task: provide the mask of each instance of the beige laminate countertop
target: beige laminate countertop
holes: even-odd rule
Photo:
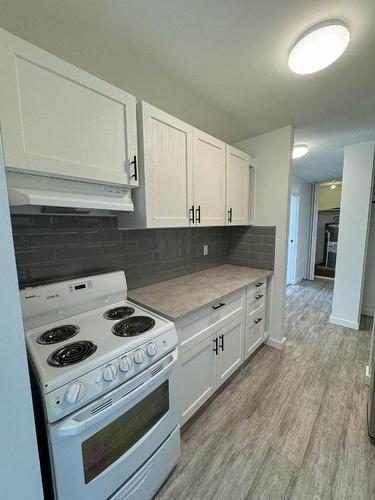
[[[129,300],[133,301],[150,309],[174,321],[179,319],[197,309],[210,303],[218,300],[228,294],[259,280],[264,279],[272,275],[272,271],[226,264],[198,272],[193,273],[162,282],[131,290],[127,293]]]

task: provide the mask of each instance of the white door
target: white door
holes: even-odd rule
[[[288,250],[287,273],[287,284],[296,284],[296,270],[297,248],[298,224],[298,215],[299,199],[299,195],[293,194],[292,193],[290,201],[289,231]]]
[[[225,143],[195,128],[193,134],[193,162],[194,168],[193,173],[195,220],[196,226],[213,226],[217,225],[221,226],[225,225]]]
[[[259,346],[263,339],[265,319],[264,314],[264,307],[261,307],[251,312],[248,316],[245,334],[245,359],[247,359],[254,350]]]
[[[227,215],[226,219],[228,225],[245,225],[249,224],[249,190],[250,156],[236,149],[231,146],[227,145],[226,176],[226,205]]]
[[[142,102],[140,107],[141,111],[141,125],[144,177],[146,193],[147,227],[180,227],[189,226],[192,212],[192,130],[191,126],[146,103]]]
[[[216,346],[216,335],[209,337],[185,352],[180,356],[180,367],[178,377],[178,391],[181,416],[180,422],[182,426],[216,390],[216,365],[217,361]]]
[[[6,167],[36,174],[46,174],[50,176],[124,185],[138,185],[134,161],[137,154],[136,115],[136,102],[135,97],[0,29],[0,112]]]
[[[244,328],[243,315],[240,315],[239,317],[233,320],[227,325],[217,332],[217,336],[219,341],[218,378],[218,385],[220,385],[242,364],[243,340],[243,330]]]

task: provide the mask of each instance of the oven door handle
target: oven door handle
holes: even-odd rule
[[[121,398],[106,409],[97,414],[90,417],[84,420],[78,420],[74,418],[70,418],[56,427],[54,433],[56,437],[62,437],[76,435],[80,434],[92,425],[98,422],[103,418],[114,412],[121,406],[129,402],[134,399],[149,386],[169,372],[174,368],[177,358],[177,349],[176,349],[168,355],[172,357],[172,358],[169,364],[162,369],[157,375],[149,379]],[[134,379],[130,379],[129,382],[134,383]]]

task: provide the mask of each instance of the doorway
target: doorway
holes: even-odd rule
[[[287,285],[296,283],[296,269],[297,249],[298,227],[299,198],[299,194],[291,194],[290,204],[289,225],[288,253],[287,270]]]

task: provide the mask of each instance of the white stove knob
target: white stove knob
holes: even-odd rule
[[[84,387],[83,384],[78,381],[76,381],[69,386],[66,392],[65,397],[66,401],[70,404],[74,404],[78,402],[82,399],[84,391]]]
[[[147,352],[148,356],[152,357],[156,355],[157,353],[157,348],[154,342],[152,342],[148,344],[147,348]]]
[[[134,360],[136,364],[142,364],[145,360],[145,355],[143,350],[141,349],[137,349],[134,354]]]
[[[128,372],[131,368],[133,363],[131,357],[126,355],[127,356],[122,357],[120,361],[119,367],[122,372]]]
[[[108,382],[113,381],[116,377],[118,373],[118,370],[116,366],[112,364],[110,364],[106,366],[103,371],[103,379]]]

